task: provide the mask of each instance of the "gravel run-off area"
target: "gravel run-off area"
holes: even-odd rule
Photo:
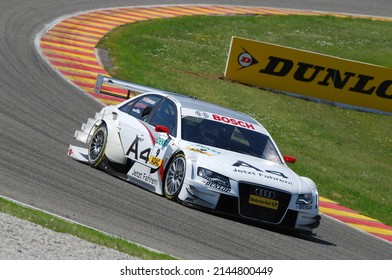
[[[127,260],[135,258],[127,254],[92,243],[68,234],[59,233],[30,222],[15,217],[4,213],[0,213],[0,260]]]

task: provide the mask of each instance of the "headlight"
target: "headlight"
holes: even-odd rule
[[[211,170],[200,167],[199,166],[197,175],[207,180],[206,186],[213,187],[227,192],[231,190],[230,181],[229,183],[229,178],[218,173],[211,171]]]
[[[300,194],[298,197],[296,204],[299,205],[311,205],[313,202],[313,197],[311,193],[307,193],[309,194]]]

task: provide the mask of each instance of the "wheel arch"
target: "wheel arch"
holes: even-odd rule
[[[109,161],[120,164],[126,164],[127,160],[126,156],[125,156],[118,129],[118,124],[116,120],[102,118],[97,121],[94,126],[95,127],[90,133],[90,138],[100,126],[105,126],[107,129],[107,141],[105,149],[105,156]]]
[[[187,162],[186,153],[185,153],[181,150],[176,150],[171,156],[167,161],[167,162],[164,169],[162,181],[162,192],[164,196],[171,200],[177,200],[178,202],[178,196],[181,191],[182,188],[186,179],[186,174],[188,165]],[[168,196],[166,193],[165,189],[166,185],[166,180],[172,163],[178,156],[182,156],[184,159],[185,170],[184,171],[184,176],[181,187],[180,188],[178,192],[174,196]]]

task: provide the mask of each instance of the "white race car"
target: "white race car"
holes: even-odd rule
[[[85,144],[84,147],[70,145],[68,154],[75,159],[89,164],[93,167],[102,169],[134,184],[175,201],[237,216],[250,220],[287,227],[300,231],[310,232],[320,224],[317,186],[311,179],[299,176],[288,167],[286,162],[294,162],[295,158],[288,156],[282,156],[270,135],[262,125],[247,115],[186,96],[163,91],[103,76],[97,76],[96,92],[110,94],[103,89],[107,88],[125,90],[142,93],[119,104],[105,107],[78,130],[75,134],[75,139]]]

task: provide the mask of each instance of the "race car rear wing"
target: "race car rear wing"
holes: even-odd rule
[[[142,85],[121,80],[99,74],[98,74],[95,85],[94,89],[94,93],[99,94],[103,94],[120,98],[124,99],[128,99],[134,95],[134,93],[138,94],[148,92],[156,92],[169,93],[169,92],[162,90]]]

